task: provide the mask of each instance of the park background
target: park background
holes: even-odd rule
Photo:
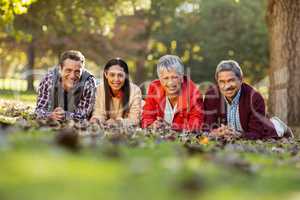
[[[87,68],[99,78],[104,64],[111,58],[120,57],[128,61],[132,80],[143,88],[148,81],[156,78],[156,63],[160,56],[167,54],[175,54],[181,57],[186,67],[187,72],[196,83],[200,84],[213,81],[215,67],[223,59],[233,59],[241,63],[245,76],[245,81],[255,85],[262,92],[268,103],[268,110],[271,115],[276,115],[289,124],[296,127],[300,124],[299,103],[300,94],[299,67],[299,1],[249,0],[138,0],[86,0],[82,1],[76,0],[53,1],[39,0],[1,0],[0,9],[1,13],[0,24],[0,89],[33,91],[46,70],[57,64],[59,56],[65,50],[74,49],[82,51],[87,59]]]
[[[291,126],[296,134],[299,135],[300,117],[300,0],[294,0],[0,0],[0,119],[7,117],[15,118],[15,112],[22,115],[34,106],[36,98],[36,91],[39,81],[46,71],[58,63],[59,56],[63,51],[71,49],[80,50],[87,58],[86,67],[99,79],[105,63],[111,58],[120,57],[128,62],[132,80],[144,89],[151,80],[156,79],[156,64],[158,59],[165,54],[174,54],[181,57],[186,68],[186,72],[204,91],[206,84],[213,83],[214,71],[220,60],[233,59],[240,63],[247,83],[254,85],[263,95],[267,103],[269,116],[276,115]],[[147,140],[147,148],[133,149],[122,147],[115,152],[114,148],[107,144],[95,149],[88,148],[79,155],[59,150],[53,144],[53,138],[46,130],[26,130],[9,137],[0,137],[1,162],[0,183],[0,199],[79,199],[93,197],[112,199],[139,199],[141,194],[146,199],[186,198],[225,199],[273,199],[299,199],[299,174],[300,158],[296,156],[299,149],[297,145],[268,143],[243,143],[238,146],[224,146],[218,155],[200,157],[195,156],[185,157],[181,155],[178,144],[153,144]],[[121,154],[122,159],[109,158]],[[203,151],[210,151],[211,146],[206,146]],[[217,190],[212,190],[209,186],[215,186]],[[255,163],[262,167],[257,169]]]

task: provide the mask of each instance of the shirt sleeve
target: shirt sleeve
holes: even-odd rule
[[[148,91],[147,96],[145,100],[145,105],[143,106],[142,117],[142,124],[141,122],[142,128],[146,128],[150,126],[157,118],[158,114],[158,108],[157,110],[158,105],[156,101],[155,102],[155,97],[157,96],[156,92],[157,88],[154,85],[150,84]]]
[[[105,98],[103,84],[102,82],[97,88],[96,93],[95,101],[95,105],[94,109],[93,116],[94,117],[98,118],[100,121],[105,121],[106,119],[105,102]]]
[[[197,132],[201,130],[203,123],[203,117],[204,119],[203,112],[203,105],[202,96],[200,92],[198,91],[196,91],[195,97],[194,97],[192,105],[193,105],[190,110],[189,115],[188,127],[187,129],[191,131],[197,131]]]
[[[141,109],[142,96],[140,88],[136,86],[133,86],[132,88],[132,92],[133,92],[131,96],[131,104],[129,110],[128,117],[124,119],[124,123],[128,125],[137,125],[140,123],[141,113],[142,107]]]
[[[244,132],[242,133],[242,137],[246,139],[254,140],[259,139],[265,139],[274,138],[274,139],[278,138],[276,131],[273,125],[269,119],[265,116],[265,104],[263,99],[261,95],[255,94],[251,100],[251,112],[248,123],[248,129]]]
[[[35,113],[37,119],[44,119],[49,117],[51,113],[49,110],[49,108],[50,94],[53,81],[53,77],[51,73],[49,71],[41,81],[38,87],[38,91],[37,102],[36,106]]]

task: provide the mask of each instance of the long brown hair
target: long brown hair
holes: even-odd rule
[[[106,63],[106,64],[104,68],[103,78],[104,82],[105,98],[105,107],[106,113],[109,113],[110,109],[111,97],[112,92],[107,79],[104,74],[104,73],[108,71],[111,66],[115,65],[119,65],[124,71],[126,75],[125,80],[125,82],[121,89],[124,95],[122,97],[122,102],[123,110],[122,117],[123,117],[128,113],[129,107],[130,87],[129,76],[129,72],[127,63],[123,60],[119,58],[115,58],[110,60]]]

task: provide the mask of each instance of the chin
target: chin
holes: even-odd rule
[[[175,92],[168,92],[167,95],[170,96],[178,96],[179,91],[178,93],[177,91]]]
[[[121,89],[121,87],[111,87],[112,90],[117,91]]]

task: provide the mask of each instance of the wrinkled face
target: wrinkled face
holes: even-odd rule
[[[61,79],[63,87],[66,91],[68,91],[72,88],[78,83],[80,78],[82,74],[83,68],[81,61],[78,61],[70,59],[65,59],[61,67]]]
[[[104,74],[108,81],[108,83],[110,87],[113,91],[117,91],[121,89],[125,82],[126,76],[126,74],[123,68],[122,68],[118,65],[113,65],[107,71],[106,70]]]
[[[181,91],[181,85],[183,80],[183,76],[178,74],[177,73],[175,69],[169,69],[171,70],[165,69],[161,69],[159,72],[159,77],[161,84],[163,87],[165,91],[167,96],[172,96],[179,95],[180,89]]]
[[[235,96],[239,90],[241,86],[242,82],[242,80],[237,77],[234,72],[230,71],[222,71],[218,73],[218,78],[217,82],[221,93],[228,99],[226,100],[232,101]]]

